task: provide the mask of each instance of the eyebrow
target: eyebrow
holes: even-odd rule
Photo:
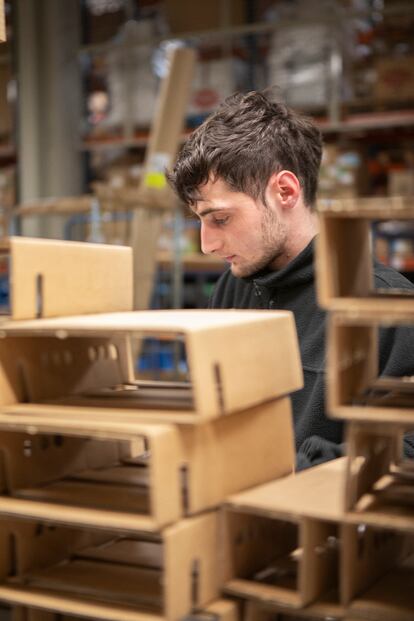
[[[196,211],[193,212],[201,218],[214,212],[221,211],[225,208],[223,207],[208,207],[204,209],[198,212]]]

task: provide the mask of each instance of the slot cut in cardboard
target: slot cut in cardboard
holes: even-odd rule
[[[5,315],[1,321],[8,319],[19,320],[104,312],[131,311],[133,302],[132,249],[120,246],[19,237],[11,237],[0,243],[0,274],[8,294],[0,307],[0,315]]]
[[[351,420],[399,424],[405,426],[414,425],[414,376],[395,377],[379,376],[379,358],[378,348],[379,328],[411,324],[410,329],[413,330],[412,318],[408,315],[382,319],[368,315],[355,317],[340,313],[332,313],[328,318],[327,410],[330,417]]]
[[[156,621],[161,619],[176,621],[196,608],[201,608],[217,598],[219,586],[216,569],[217,561],[217,513],[211,512],[176,523],[151,538],[115,537],[109,533],[79,530],[21,522],[0,521],[0,535],[3,549],[8,551],[1,559],[0,586],[0,599],[12,605],[37,608],[62,614],[113,621]]]
[[[144,311],[7,323],[0,327],[0,382],[2,411],[22,414],[36,412],[52,416],[129,420],[141,418],[164,422],[187,423],[201,422],[245,409],[290,393],[302,387],[302,370],[294,320],[291,312],[243,311]],[[190,381],[180,385],[151,384],[141,385],[135,381],[131,350],[131,338],[149,336],[181,340],[185,348]],[[106,353],[111,347],[114,352],[113,356]]]
[[[414,295],[407,290],[385,289],[375,289],[374,281],[371,233],[371,223],[375,220],[412,220],[414,216],[414,198],[384,198],[376,197],[371,199],[350,199],[326,202],[322,202],[318,205],[320,228],[316,249],[317,289],[319,305],[331,311],[371,312],[375,313],[384,312],[392,314],[414,310]]]
[[[230,497],[226,506],[225,521],[226,531],[224,555],[224,592],[233,596],[251,598],[297,609],[310,604],[338,586],[338,551],[339,523],[344,516],[343,508],[344,460],[340,459],[283,479],[259,486],[252,490]]]
[[[240,412],[238,416],[221,418],[199,425],[176,426],[171,424],[129,423],[115,420],[106,422],[34,415],[0,415],[0,428],[14,430],[0,433],[1,483],[0,510],[3,514],[41,519],[53,518],[55,522],[132,531],[153,531],[180,518],[217,506],[229,495],[292,472],[294,461],[294,444],[290,401],[287,397]],[[247,445],[249,449],[249,468],[245,467]]]

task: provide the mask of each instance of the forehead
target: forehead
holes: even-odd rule
[[[253,203],[253,199],[243,192],[232,190],[225,181],[220,178],[210,180],[198,189],[199,197],[192,209],[197,214],[213,211],[237,207]]]

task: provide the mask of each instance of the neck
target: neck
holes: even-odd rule
[[[318,217],[315,212],[306,207],[306,215],[302,214],[301,222],[291,222],[286,234],[286,241],[280,254],[269,266],[271,270],[277,270],[286,266],[305,249],[318,232]]]

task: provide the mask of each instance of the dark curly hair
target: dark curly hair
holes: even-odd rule
[[[260,198],[265,203],[265,191],[270,175],[286,168],[297,176],[302,187],[305,204],[312,208],[315,202],[318,176],[322,152],[322,138],[319,130],[309,118],[297,113],[281,102],[271,100],[268,92],[250,92],[246,94],[237,93],[227,98],[211,116],[193,132],[180,151],[173,169],[167,173],[168,180],[180,199],[192,207],[199,198],[198,189],[211,178],[222,178],[232,190],[244,192],[255,199]]]

